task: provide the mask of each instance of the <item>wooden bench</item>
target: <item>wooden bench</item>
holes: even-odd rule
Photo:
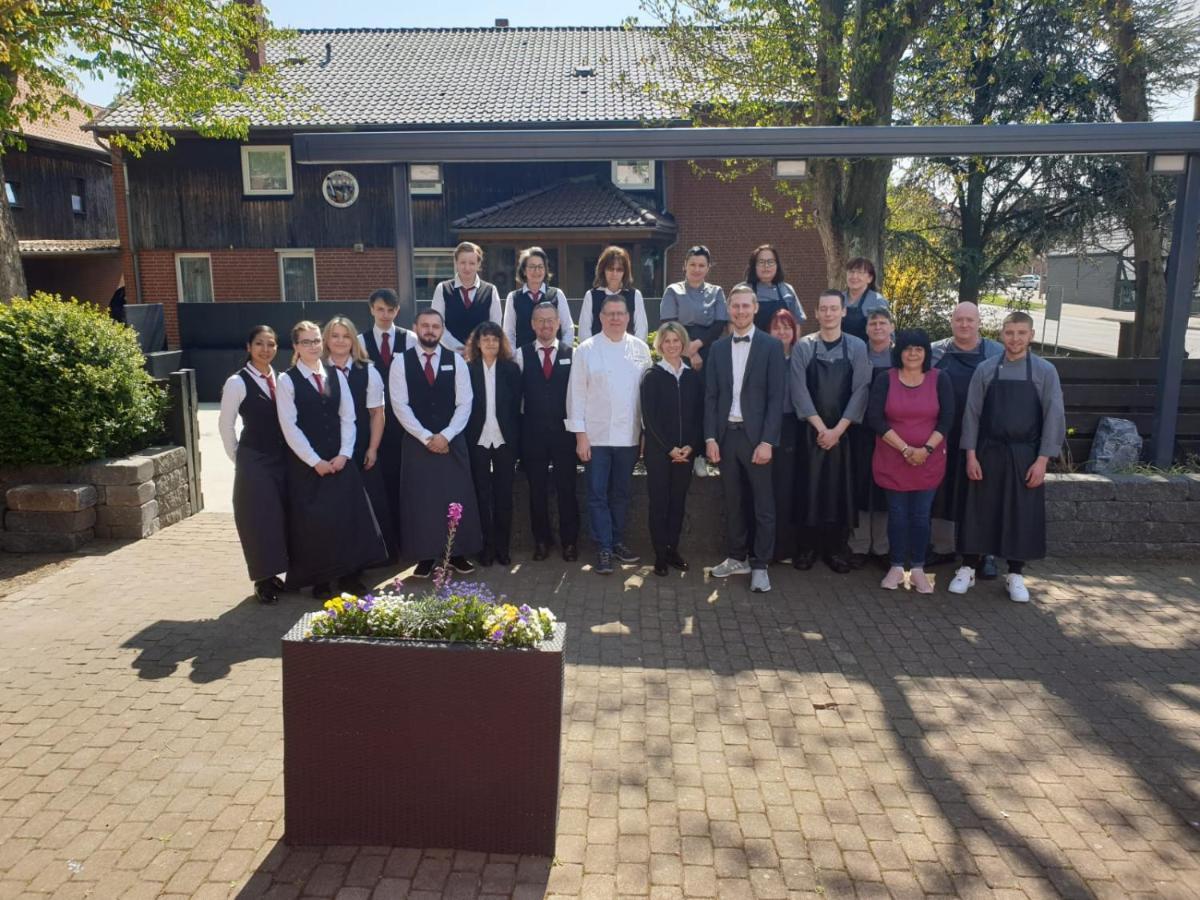
[[[1062,382],[1068,427],[1075,430],[1067,439],[1076,465],[1081,465],[1088,457],[1099,419],[1105,415],[1132,420],[1148,443],[1151,433],[1158,387],[1158,358],[1118,359],[1072,358],[1048,358],[1059,373]],[[1176,460],[1180,461],[1190,454],[1200,454],[1200,359],[1185,361],[1177,427]]]

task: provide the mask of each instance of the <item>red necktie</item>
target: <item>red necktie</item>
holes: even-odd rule
[[[269,389],[270,396],[273,402],[276,399],[275,382],[272,374],[268,373],[267,375],[263,376],[267,382]]]
[[[385,368],[390,367],[392,360],[392,350],[390,344],[390,333],[384,333],[382,336],[382,343],[380,351],[381,362]]]
[[[541,292],[539,291],[535,291],[530,294],[532,300],[532,304],[535,306],[540,302]]]
[[[468,309],[471,307],[472,303],[470,296],[470,289],[465,286],[461,286],[460,289],[463,299],[464,308]]]
[[[434,385],[436,378],[431,362],[433,354],[431,353],[424,353],[425,359],[424,372],[427,382],[430,386]]]
[[[313,373],[313,378],[317,389],[319,394],[323,394],[323,383],[321,375],[317,373]]]
[[[553,370],[551,357],[552,347],[544,347],[540,348],[544,355],[543,366],[543,372],[544,376],[547,380],[551,379]]]

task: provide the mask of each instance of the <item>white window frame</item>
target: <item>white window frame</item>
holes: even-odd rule
[[[243,196],[290,196],[294,194],[291,148],[289,145],[273,145],[261,144],[247,145],[243,144],[241,148],[241,167],[243,191]],[[276,189],[252,189],[250,185],[249,162],[250,155],[257,152],[282,152],[285,156],[286,188],[282,190]]]
[[[611,161],[611,172],[610,179],[614,186],[621,190],[628,191],[653,191],[656,187],[656,161],[652,159],[624,159]],[[646,163],[649,167],[649,181],[636,184],[622,184],[618,177],[618,165],[630,163]]]
[[[319,299],[317,271],[314,249],[306,249],[286,248],[284,249],[276,249],[281,298],[282,302],[303,302],[301,301],[289,301],[286,295],[286,286],[284,274],[284,260],[288,258],[312,259],[313,281],[313,302]]]
[[[191,259],[205,259],[208,263],[208,268],[210,288],[212,295],[212,302],[216,301],[214,276],[211,257],[211,253],[175,253],[175,266],[177,281],[177,297],[179,303],[201,303],[206,301],[189,300],[184,294],[181,261]]]
[[[448,259],[453,260],[455,247],[415,247],[412,251],[412,257],[414,265],[414,275],[418,258],[430,258],[444,260]],[[453,269],[451,265],[451,271],[450,278],[454,278]]]
[[[410,195],[439,195],[443,194],[444,171],[441,164],[431,163],[427,164],[410,164],[409,168],[410,182]],[[422,181],[414,180],[413,174],[418,165],[429,166],[436,166],[439,178],[435,181],[426,180]]]

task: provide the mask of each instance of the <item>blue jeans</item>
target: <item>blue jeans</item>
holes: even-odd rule
[[[627,514],[631,498],[632,472],[638,453],[638,447],[593,446],[591,450],[591,460],[587,467],[587,482],[589,518],[592,536],[599,550],[611,551],[614,545],[623,542]]]
[[[923,568],[931,532],[931,506],[936,490],[921,491],[887,491],[889,552],[891,565],[906,568],[913,566]]]

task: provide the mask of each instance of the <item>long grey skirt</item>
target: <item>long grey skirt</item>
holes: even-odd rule
[[[462,504],[463,512],[456,534],[452,555],[469,555],[481,551],[483,543],[466,439],[460,434],[451,441],[449,454],[435,454],[410,435],[405,434],[402,458],[400,505],[402,522],[401,535],[402,556],[408,560],[442,559],[447,536],[447,513],[449,505],[456,502]]]
[[[245,558],[250,579],[256,582],[288,571],[289,561],[287,538],[287,492],[286,459],[283,454],[270,454],[240,445],[237,450],[233,490],[233,503],[235,524]]]

